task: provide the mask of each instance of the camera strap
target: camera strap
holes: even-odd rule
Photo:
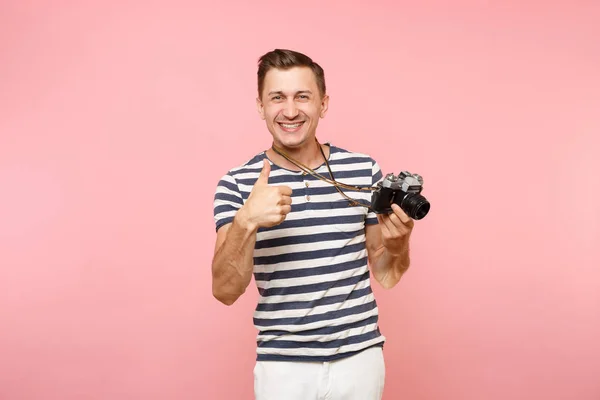
[[[315,136],[315,140],[324,160],[330,175],[331,179],[327,178],[310,168],[295,160],[273,144],[272,146],[272,150],[305,172],[321,180],[333,185],[339,193],[349,201],[349,206],[362,206],[371,209],[369,205],[360,203],[360,202],[348,196],[340,189],[341,187],[355,191],[372,191],[377,189],[374,187],[360,187],[337,182],[334,177],[327,158],[324,153],[321,145]]]

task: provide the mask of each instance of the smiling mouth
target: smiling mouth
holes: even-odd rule
[[[282,128],[284,130],[288,132],[294,132],[298,130],[304,123],[304,121],[300,121],[302,122],[291,123],[287,123],[279,122],[278,123]]]

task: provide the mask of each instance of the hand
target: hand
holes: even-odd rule
[[[393,212],[388,215],[377,214],[377,216],[381,229],[382,243],[389,253],[393,255],[402,255],[402,253],[406,251],[409,238],[415,222],[401,209],[401,207],[394,203],[391,207]]]
[[[247,201],[239,212],[244,220],[254,229],[261,227],[271,227],[282,223],[285,219],[287,214],[291,211],[292,196],[292,189],[287,186],[268,186],[268,178],[271,170],[270,163],[265,158],[263,161],[263,168],[251,192]]]

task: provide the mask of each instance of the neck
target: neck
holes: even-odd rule
[[[298,148],[287,148],[279,146],[273,143],[272,148],[268,150],[268,154],[272,161],[284,168],[294,170],[301,170],[301,169],[278,153],[275,149],[292,159],[309,168],[314,169],[322,165],[324,161],[323,152],[327,158],[329,152],[326,146],[321,153],[322,146],[317,139],[313,140],[303,146]]]

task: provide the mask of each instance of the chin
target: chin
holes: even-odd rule
[[[278,132],[275,136],[277,142],[282,146],[289,148],[296,148],[300,147],[305,144],[309,140],[309,136],[302,134],[292,134],[284,132]]]
[[[302,147],[303,145],[307,143],[307,137],[303,137],[301,138],[286,138],[280,138],[279,143],[283,146],[287,148],[293,149]]]

